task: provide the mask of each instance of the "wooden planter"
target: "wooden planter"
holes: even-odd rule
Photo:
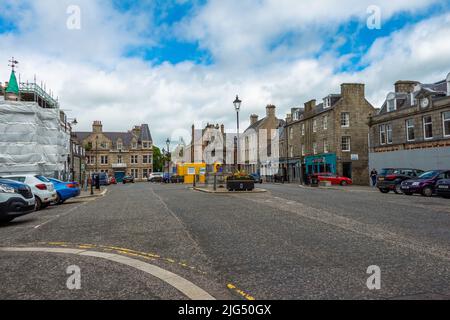
[[[255,181],[253,180],[232,180],[228,179],[226,183],[227,190],[230,191],[251,191],[255,189]]]

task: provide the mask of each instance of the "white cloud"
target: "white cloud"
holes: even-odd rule
[[[162,31],[156,29],[148,12],[131,11],[125,14],[119,13],[106,1],[59,1],[45,0],[31,2],[29,11],[20,9],[20,34],[0,34],[0,79],[6,80],[9,74],[6,62],[12,54],[19,59],[22,79],[32,79],[35,73],[48,84],[61,99],[62,108],[71,110],[68,115],[79,120],[78,130],[89,130],[93,120],[103,120],[105,130],[129,130],[134,124],[149,123],[154,137],[160,144],[177,129],[189,131],[192,123],[204,122],[225,123],[228,129],[235,128],[235,115],[232,102],[237,92],[243,98],[242,127],[248,126],[248,116],[253,113],[264,115],[266,104],[272,103],[278,106],[278,115],[283,117],[289,109],[313,98],[320,99],[330,92],[339,92],[340,83],[349,81],[366,82],[368,100],[379,105],[397,79],[414,79],[428,81],[442,80],[450,70],[447,57],[450,53],[450,15],[442,15],[399,30],[390,36],[376,41],[364,57],[367,69],[351,73],[334,71],[350,57],[342,57],[333,52],[317,55],[323,40],[322,36],[334,32],[339,24],[353,17],[360,17],[363,23],[369,1],[329,1],[314,2],[294,1],[212,1],[205,7],[198,7],[194,15],[176,27],[176,36],[199,41],[200,45],[212,53],[215,64],[204,66],[189,62],[155,65],[137,58],[123,58],[124,48],[135,45],[157,45]],[[402,10],[419,10],[433,2],[423,0],[403,1],[378,1],[386,17]],[[76,2],[82,7],[83,29],[78,33],[65,29],[65,4]],[[283,32],[297,30],[291,43],[269,51],[270,46]],[[339,34],[335,41],[349,41]]]

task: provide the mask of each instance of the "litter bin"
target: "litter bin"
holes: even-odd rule
[[[319,180],[318,176],[312,176],[311,179],[311,187],[319,187]]]

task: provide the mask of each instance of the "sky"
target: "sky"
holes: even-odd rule
[[[232,103],[237,93],[242,101],[240,128],[248,127],[251,113],[265,117],[265,105],[277,105],[277,116],[284,119],[291,108],[300,106],[312,99],[320,100],[328,94],[340,92],[340,84],[346,82],[366,83],[366,99],[379,108],[397,80],[416,80],[426,83],[443,80],[450,71],[450,0],[340,0],[225,0],[139,0],[0,0],[0,82],[8,81],[10,72],[8,61],[12,56],[19,61],[18,73],[22,81],[32,81],[35,75],[58,97],[62,108],[69,116],[78,120],[77,131],[89,131],[94,120],[101,120],[106,131],[125,131],[141,123],[149,123],[155,144],[163,147],[168,136],[175,143],[181,137],[188,142],[192,123],[199,127],[208,123],[224,123],[227,131],[235,132],[236,116]]]

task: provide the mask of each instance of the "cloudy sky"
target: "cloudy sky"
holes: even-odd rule
[[[320,0],[172,0],[77,0],[0,0],[0,81],[7,81],[9,76],[8,59],[13,56],[20,61],[19,71],[22,80],[32,80],[35,75],[60,98],[62,109],[80,121],[77,130],[89,130],[93,120],[102,120],[106,131],[128,130],[133,124],[150,123],[155,142],[160,145],[168,137],[175,139],[188,133],[191,124],[224,123],[229,130],[235,127],[235,115],[232,103],[237,93],[243,99],[241,127],[247,127],[252,112],[264,116],[266,104],[276,104],[278,117],[284,117],[290,109],[314,98],[321,99],[329,93],[338,93],[341,82],[365,82],[367,99],[378,107],[398,79],[433,82],[443,79],[450,71],[450,1],[436,0]],[[381,15],[381,29],[367,28],[367,20],[372,21],[373,4],[379,8]],[[80,9],[80,29],[76,25],[71,7],[75,5]]]

